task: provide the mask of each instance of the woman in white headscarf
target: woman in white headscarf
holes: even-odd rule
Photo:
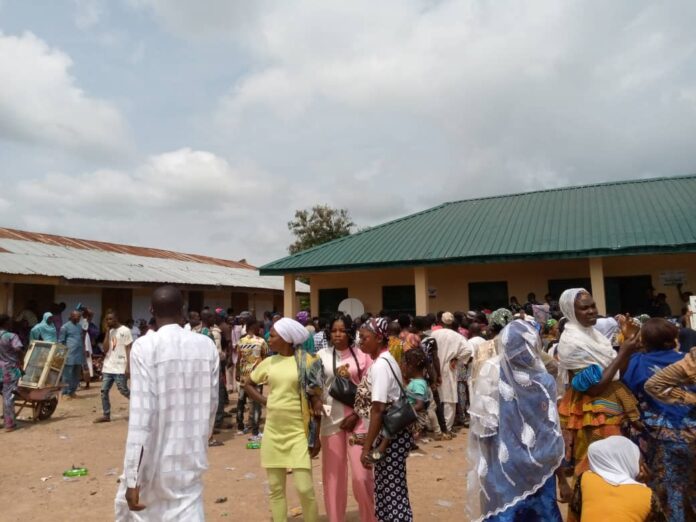
[[[577,481],[569,512],[569,520],[609,520],[613,522],[644,521],[661,521],[666,520],[656,497],[647,486],[639,481],[641,473],[640,452],[638,446],[623,436],[612,436],[591,444],[588,451],[590,470],[582,474]]]
[[[321,416],[321,404],[315,409],[309,405],[318,400],[320,383],[312,376],[310,370],[314,359],[301,348],[309,336],[307,329],[294,319],[284,318],[276,322],[271,329],[268,345],[276,354],[263,360],[252,372],[244,388],[252,400],[266,405],[267,412],[261,449],[261,463],[267,472],[270,492],[269,496],[273,522],[285,521],[287,517],[287,503],[285,488],[287,469],[292,469],[294,482],[302,505],[304,520],[313,522],[319,519],[313,484],[311,459],[320,452],[318,432]],[[270,392],[267,398],[258,392],[257,385],[270,384]]]
[[[638,347],[637,335],[623,343],[617,355],[608,339],[593,327],[597,320],[597,307],[590,293],[580,287],[564,291],[559,301],[560,308],[567,320],[557,348],[560,369],[564,382],[569,383],[559,405],[560,417],[566,443],[566,459],[568,464],[574,464],[576,477],[588,469],[587,449],[592,442],[614,435],[622,435],[622,424],[628,421],[638,423],[640,416],[635,398],[619,380],[619,372],[625,370],[630,356]]]

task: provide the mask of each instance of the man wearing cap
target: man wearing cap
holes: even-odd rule
[[[432,332],[431,336],[436,340],[438,348],[438,356],[440,363],[442,381],[439,387],[439,396],[443,406],[445,421],[447,432],[451,432],[454,423],[458,399],[457,388],[457,364],[460,360],[464,363],[471,357],[472,348],[468,342],[457,330],[458,326],[451,312],[443,312],[441,320],[444,328]]]

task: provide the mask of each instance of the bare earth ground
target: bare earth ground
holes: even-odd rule
[[[51,420],[35,423],[23,422],[20,429],[12,433],[0,432],[0,460],[2,467],[0,494],[0,518],[3,522],[45,520],[61,522],[71,520],[104,521],[113,520],[113,501],[122,467],[127,426],[127,401],[113,388],[111,394],[113,418],[112,423],[95,425],[91,421],[102,413],[98,383],[92,383],[92,388],[78,392],[79,399],[71,401],[62,400]],[[207,520],[270,520],[266,490],[267,486],[258,451],[246,449],[247,436],[235,436],[236,431],[224,431],[217,437],[225,442],[225,446],[212,448],[209,452],[210,467],[205,476],[205,501]],[[465,521],[465,433],[451,441],[421,445],[422,456],[411,456],[408,461],[410,495],[416,521]],[[320,460],[316,458],[313,462],[315,489],[321,514],[324,514]],[[90,475],[67,481],[63,480],[62,473],[73,465],[87,467]],[[289,508],[300,506],[291,479],[288,475]],[[349,492],[348,521],[358,521],[357,507]],[[221,497],[227,497],[227,501],[219,504],[214,501]],[[234,395],[231,404],[237,404]]]

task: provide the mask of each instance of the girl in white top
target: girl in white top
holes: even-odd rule
[[[383,415],[389,405],[400,397],[402,376],[399,366],[388,350],[388,321],[384,318],[371,318],[360,326],[360,349],[374,360],[361,386],[369,388],[371,401],[368,433],[362,449],[361,461],[366,468],[371,468],[374,464],[375,488],[375,509],[377,521],[402,521],[411,522],[413,518],[408,492],[406,473],[406,460],[413,443],[412,436],[408,429],[404,429],[392,439],[384,455],[375,463],[370,455],[373,448],[379,441],[379,435],[383,422]]]

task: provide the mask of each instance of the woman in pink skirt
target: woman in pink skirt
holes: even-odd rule
[[[361,444],[367,432],[367,422],[354,412],[352,405],[343,403],[330,395],[330,390],[336,376],[347,378],[357,386],[366,373],[373,360],[354,346],[354,330],[351,317],[339,315],[331,322],[330,345],[317,353],[320,359],[324,378],[324,391],[323,395],[324,415],[321,425],[322,465],[323,490],[326,510],[329,522],[344,522],[347,504],[349,461],[352,480],[352,489],[360,511],[360,521],[365,522],[375,522],[374,491],[374,480],[372,470],[364,468],[360,461],[362,448]]]

